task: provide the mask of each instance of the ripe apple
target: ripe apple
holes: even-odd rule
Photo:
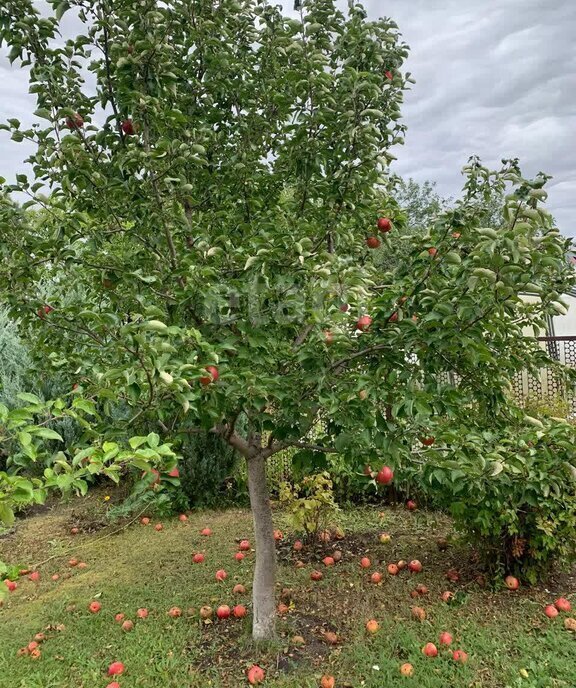
[[[386,72],[385,70],[385,75],[389,80],[393,80],[393,73],[391,71],[387,70]]]
[[[221,605],[217,608],[216,613],[217,617],[222,620],[227,619],[230,617],[231,611],[229,606],[227,605]]]
[[[123,613],[117,613],[114,618],[117,623],[119,623],[124,620],[125,616],[125,614]]]
[[[422,648],[422,652],[425,656],[430,657],[436,657],[438,654],[438,650],[437,648],[433,643],[429,642]]]
[[[28,577],[29,580],[33,582],[38,582],[40,579],[40,573],[37,571],[33,571]]]
[[[401,665],[400,670],[401,675],[405,677],[410,677],[414,674],[414,670],[413,666],[409,663],[405,663]]]
[[[417,590],[416,589],[411,591],[410,592],[410,597],[414,599],[420,596]]]
[[[181,609],[177,607],[173,607],[168,611],[168,615],[172,618],[176,618],[181,617],[182,613]]]
[[[303,548],[303,544],[300,540],[296,540],[293,545],[293,549],[298,552],[302,550]]]
[[[350,308],[349,304],[345,303],[344,303],[340,305],[339,310],[344,313],[348,312],[349,308]]]
[[[450,633],[449,633],[445,631],[440,633],[439,637],[439,641],[440,645],[444,645],[448,646],[449,645],[453,642],[453,638]]]
[[[265,673],[263,669],[257,665],[254,665],[249,668],[247,672],[247,676],[248,680],[251,685],[255,685],[259,684],[263,682],[265,678]]]
[[[246,587],[241,584],[236,584],[233,589],[233,593],[236,594],[245,594],[246,592]]]
[[[329,675],[323,675],[320,682],[320,688],[334,688],[335,684],[335,680],[333,676]]]
[[[240,562],[245,558],[245,554],[244,553],[239,551],[235,553],[234,557],[236,560],[236,561]]]
[[[276,542],[277,540],[277,542],[283,539],[284,535],[283,535],[282,531],[278,530],[274,530],[273,535]]]
[[[207,537],[212,535],[212,532],[210,528],[204,528],[201,532],[200,534]]]
[[[377,621],[373,619],[370,619],[366,624],[366,630],[371,634],[375,634],[379,629],[379,625]]]
[[[374,572],[371,576],[371,579],[370,579],[372,583],[377,584],[381,583],[382,579],[382,574],[378,572]]]
[[[144,619],[148,617],[149,613],[148,609],[146,608],[139,608],[136,613],[137,617],[141,619]]]
[[[310,575],[311,580],[315,581],[319,581],[323,578],[323,574],[319,571],[317,570],[313,570]]]
[[[446,574],[446,578],[452,582],[457,582],[459,579],[459,573],[456,569],[452,568],[448,570]]]
[[[415,573],[419,573],[421,572],[423,567],[422,566],[421,562],[418,560],[413,560],[408,564],[408,568],[410,572]]]
[[[180,476],[179,469],[178,467],[174,467],[168,472],[168,476],[174,478],[179,478]],[[179,520],[182,521],[186,521],[187,519],[186,515],[184,514],[183,514],[179,516]]]
[[[455,650],[452,655],[453,659],[455,662],[466,663],[468,659],[468,654],[462,650]]]
[[[247,612],[246,607],[242,605],[235,605],[233,609],[233,614],[235,618],[243,618],[246,616]]]
[[[446,591],[442,593],[441,597],[442,601],[447,603],[454,599],[454,593],[453,593],[449,591]]]
[[[43,319],[52,312],[55,311],[53,307],[47,304],[44,304],[37,312],[39,319]]]
[[[433,258],[437,255],[438,252],[436,248],[434,247],[430,247],[428,250],[429,255]]]
[[[357,329],[358,329],[364,332],[367,331],[372,323],[372,319],[371,317],[367,315],[363,315],[358,319],[356,325]]]
[[[79,533],[79,529],[78,527],[74,527],[70,529],[70,534],[73,535],[77,535]]]
[[[413,500],[408,500],[406,503],[406,507],[409,511],[413,511],[416,510],[417,506],[415,501]]]
[[[550,618],[554,618],[558,616],[559,613],[557,608],[553,605],[551,604],[546,606],[544,611],[545,611],[546,616]]]
[[[429,591],[429,589],[424,585],[420,584],[415,589],[418,595],[427,595]]]
[[[5,583],[9,592],[12,592],[16,590],[18,586],[16,582],[9,580],[5,580]]]
[[[85,569],[89,566],[88,565],[86,562],[80,561],[77,566],[78,569]]]
[[[216,571],[215,576],[216,580],[223,582],[227,577],[227,572],[223,569],[221,569]]]
[[[242,551],[249,551],[251,547],[249,540],[245,539],[244,539],[240,541],[239,546],[239,550]]]
[[[45,641],[46,639],[46,638],[45,634],[40,632],[40,633],[35,634],[34,639],[36,641],[39,643]]]
[[[106,688],[120,688],[120,684],[118,682],[114,681],[108,684],[107,684]]]
[[[129,136],[134,135],[135,131],[134,125],[132,120],[129,118],[124,120],[121,124],[121,128],[123,132],[126,136]]]
[[[163,524],[161,523],[157,523],[154,527],[155,530],[159,532],[163,530]]]
[[[146,517],[143,517],[140,521],[142,525],[148,525],[150,522],[150,518]]]
[[[76,130],[74,129],[82,128],[84,124],[84,120],[82,116],[78,113],[74,113],[71,117],[66,117],[66,127],[71,130]]]
[[[397,562],[397,567],[399,571],[405,570],[404,569],[408,566],[407,565],[406,561],[402,560],[401,560]]]
[[[393,323],[397,322],[398,320],[398,312],[395,312],[388,318],[388,322]]]
[[[377,483],[381,484],[386,485],[390,484],[393,480],[394,474],[391,468],[387,466],[383,466],[377,474],[375,479]]]
[[[423,445],[428,447],[433,445],[435,441],[435,437],[431,436],[426,436],[428,437],[422,437],[421,436],[420,441]]]
[[[279,615],[284,615],[288,613],[289,611],[289,606],[282,602],[278,604],[277,609]]]
[[[108,674],[109,676],[113,676],[120,675],[124,673],[125,668],[124,663],[116,661],[118,662],[114,662],[109,666],[108,670]]]
[[[31,641],[27,646],[28,651],[30,652],[38,648],[38,642],[34,641]]]
[[[379,537],[379,539],[382,544],[386,544],[390,543],[391,539],[391,536],[387,533],[381,533]]]
[[[518,589],[520,584],[519,583],[518,579],[510,575],[506,577],[504,582],[507,588],[514,591]]]
[[[411,608],[411,611],[413,618],[421,622],[423,622],[426,618],[426,613],[424,609],[416,606]]]
[[[92,601],[89,605],[89,611],[94,614],[100,612],[102,606],[100,602],[96,601]]]
[[[323,559],[323,562],[326,567],[333,566],[335,562],[333,557],[329,556],[328,556]]]
[[[209,365],[211,366],[205,366],[205,370],[209,373],[209,376],[204,376],[200,378],[200,382],[203,386],[207,386],[213,382],[217,382],[219,378],[219,372],[217,367]]]
[[[375,249],[379,247],[381,242],[378,238],[374,236],[371,236],[366,239],[366,245],[371,249]]]
[[[207,605],[205,605],[201,607],[199,611],[200,617],[204,620],[210,619],[212,617],[213,611],[211,607]]]
[[[334,337],[333,333],[329,330],[324,330],[323,335],[324,333],[324,338],[325,342],[327,345],[331,345],[334,341]]]
[[[204,555],[201,553],[195,553],[192,558],[193,563],[197,564],[205,562],[204,561]]]
[[[387,570],[390,575],[394,575],[394,576],[398,574],[399,570],[398,566],[392,563],[387,566]]]
[[[561,612],[570,612],[571,610],[571,603],[565,598],[558,598],[555,603],[554,602],[556,608]]]
[[[367,557],[363,557],[360,561],[360,566],[363,568],[369,568],[371,565],[371,560]]]
[[[122,624],[121,629],[125,632],[129,632],[133,630],[134,626],[134,625],[133,621],[129,620],[125,620]]]
[[[71,558],[68,563],[70,567],[75,567],[78,565],[79,561],[77,558]]]
[[[55,581],[59,580],[60,577],[59,574],[55,573],[57,574],[53,574],[51,577],[52,580]]]
[[[379,230],[383,233],[386,233],[390,231],[392,227],[392,224],[390,219],[386,217],[380,217],[377,222],[377,226]]]

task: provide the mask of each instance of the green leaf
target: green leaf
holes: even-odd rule
[[[35,110],[33,114],[37,117],[42,119],[51,120],[52,120],[52,115],[49,110],[48,110],[44,108],[40,108],[36,110]]]
[[[4,502],[0,502],[0,521],[9,527],[13,525],[15,518],[13,510]]]
[[[34,426],[30,428],[30,432],[37,436],[45,439],[56,440],[63,442],[64,441],[60,434],[52,429],[41,427]]]

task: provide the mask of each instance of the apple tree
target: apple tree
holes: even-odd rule
[[[4,125],[12,140],[30,145],[30,179],[23,174],[3,190],[28,198],[21,208],[5,197],[0,207],[0,291],[13,317],[19,319],[44,366],[78,384],[75,406],[95,412],[84,420],[102,441],[119,444],[133,435],[155,438],[136,464],[162,462],[156,448],[178,443],[180,433],[212,433],[246,459],[257,552],[253,594],[253,635],[258,641],[274,635],[275,550],[265,462],[278,451],[294,446],[299,462],[320,466],[328,453],[339,453],[353,467],[381,457],[393,466],[410,457],[419,438],[432,436],[438,420],[459,416],[470,429],[508,423],[507,385],[516,370],[545,361],[545,354],[523,330],[543,325],[546,315],[562,310],[561,295],[573,279],[564,260],[566,245],[543,206],[545,176],[525,181],[515,160],[492,172],[473,159],[467,167],[464,197],[411,240],[400,264],[388,273],[377,256],[393,250],[395,230],[404,217],[395,200],[385,193],[392,146],[402,143],[401,102],[412,77],[401,69],[408,50],[391,18],[372,21],[358,3],[341,12],[333,0],[304,0],[299,14],[287,14],[264,0],[93,0],[50,0],[52,15],[40,17],[32,0],[5,0],[0,9],[0,43],[7,45],[9,60],[28,74],[37,109]],[[502,225],[497,230],[480,225],[484,200],[508,187]],[[458,372],[462,382],[454,387],[441,379],[444,372]],[[79,35],[65,39],[60,27],[73,27]],[[537,296],[529,302],[520,297],[527,291]],[[31,222],[29,209],[41,210]]]

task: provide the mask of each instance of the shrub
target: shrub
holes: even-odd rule
[[[570,403],[563,395],[554,395],[543,398],[532,396],[527,396],[524,401],[524,409],[529,416],[540,418],[548,418],[552,417],[559,418],[567,418],[570,413]]]
[[[514,573],[532,584],[546,574],[554,562],[565,567],[575,559],[576,521],[576,469],[574,462],[575,430],[569,423],[549,421],[544,424],[531,418],[532,423],[502,431],[466,436],[461,445],[446,457],[439,451],[426,451],[426,463],[422,466],[413,465],[409,471],[420,476],[420,485],[442,506],[450,511],[458,528],[466,533],[477,544],[487,568],[492,571]],[[480,453],[480,446],[487,443],[492,446],[490,452]]]
[[[286,512],[290,526],[296,533],[301,533],[309,540],[315,539],[319,532],[326,529],[338,512],[338,507],[334,499],[332,482],[328,473],[322,472],[305,477],[297,484],[283,483],[280,488],[280,501]]]
[[[238,457],[234,450],[218,436],[207,433],[187,436],[178,447],[178,452],[181,456],[179,463],[180,474],[182,479],[180,488],[191,506],[206,507],[221,506],[227,502],[244,501],[248,498],[244,482],[235,469],[238,463]]]

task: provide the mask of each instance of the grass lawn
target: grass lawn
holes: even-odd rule
[[[286,587],[290,611],[278,619],[279,640],[271,647],[255,648],[250,641],[250,619],[203,623],[196,612],[201,605],[244,604],[250,609],[250,588],[254,553],[241,562],[234,561],[238,538],[252,538],[251,516],[244,510],[192,514],[186,523],[165,519],[162,532],[136,522],[115,535],[110,527],[84,533],[103,507],[100,495],[71,503],[21,521],[15,533],[0,539],[0,558],[32,567],[41,562],[39,583],[22,578],[0,610],[0,688],[106,688],[106,669],[112,661],[123,661],[127,671],[118,679],[122,688],[213,688],[247,686],[246,668],[256,662],[267,671],[265,686],[300,688],[319,686],[322,674],[334,674],[337,688],[413,686],[420,688],[538,688],[576,687],[576,635],[564,629],[565,613],[550,621],[543,613],[544,605],[563,595],[576,607],[576,577],[558,576],[544,589],[493,592],[478,585],[471,551],[456,541],[441,553],[435,539],[452,535],[450,521],[437,513],[421,511],[360,509],[341,515],[346,538],[300,554],[306,565],[298,569],[282,513],[276,513],[276,526],[284,530],[285,540],[279,547],[278,598]],[[429,641],[437,644],[440,631],[448,631],[454,636],[453,648],[461,648],[470,655],[467,664],[456,664],[446,648],[435,658],[424,657],[420,649]],[[387,575],[387,563],[418,558],[424,566],[420,574]],[[46,634],[39,659],[16,655],[39,631]],[[341,562],[327,569],[320,560],[336,548],[344,552]],[[132,632],[124,632],[113,617],[119,612],[135,622]],[[428,617],[422,623],[411,617],[414,604],[424,608]],[[429,594],[413,599],[409,594],[419,583],[429,587]],[[376,635],[368,635],[364,624],[373,617],[381,626]],[[460,581],[451,584],[444,575],[451,566],[460,570]],[[453,604],[442,603],[439,595],[447,589],[457,594]],[[411,679],[400,675],[400,665],[410,662],[415,670]],[[377,586],[368,580],[375,569],[383,573],[383,582]],[[191,554],[200,551],[206,555],[203,564],[191,564]],[[372,568],[363,571],[358,564],[362,555],[371,558]],[[173,619],[166,614],[173,605],[182,608],[182,617]],[[103,606],[98,614],[89,613],[88,604],[97,599]],[[214,572],[223,567],[228,573],[225,583],[216,581]],[[380,544],[378,534],[385,529],[392,537],[390,544]],[[245,584],[247,595],[232,595],[235,583]],[[322,569],[323,580],[312,583],[309,572]],[[68,567],[71,556],[87,564],[86,568]],[[137,608],[149,608],[147,619],[136,619]],[[337,644],[327,643],[326,631],[337,633]],[[213,531],[212,537],[201,537],[200,529],[208,525]],[[306,643],[298,648],[290,640],[298,634]],[[70,535],[70,526],[81,525],[80,535]]]

